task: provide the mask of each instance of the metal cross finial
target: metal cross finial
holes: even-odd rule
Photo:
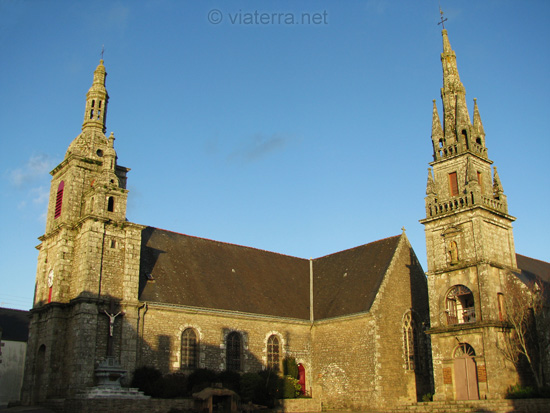
[[[440,9],[441,20],[438,24],[438,25],[441,24],[443,29],[445,29],[444,24],[444,22],[448,20],[448,19],[443,17],[443,13],[444,14],[440,6],[439,10]]]
[[[101,60],[103,60],[104,50],[104,45],[102,45],[101,58]]]

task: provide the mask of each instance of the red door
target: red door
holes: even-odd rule
[[[301,387],[301,394],[304,395],[306,394],[306,386],[305,369],[302,364],[298,364],[299,379],[299,383]]]

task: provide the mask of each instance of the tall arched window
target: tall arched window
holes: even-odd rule
[[[416,347],[417,341],[417,335],[416,328],[413,315],[411,311],[408,311],[405,315],[403,319],[403,330],[404,350],[406,369],[409,370],[415,370],[417,367],[417,351]]]
[[[447,321],[449,325],[467,323],[472,323],[476,321],[476,318],[474,304],[474,297],[472,291],[464,285],[454,285],[449,291],[446,297],[446,307]]]
[[[197,335],[193,328],[188,328],[183,331],[181,339],[181,368],[186,369],[193,369],[197,367]]]
[[[64,181],[61,181],[58,186],[56,197],[54,219],[57,219],[61,214],[63,197],[64,187]]]
[[[279,370],[280,356],[280,351],[279,340],[276,335],[272,335],[268,338],[267,347],[267,367],[274,370]]]
[[[241,341],[241,335],[236,332],[232,332],[227,336],[226,343],[226,367],[228,371],[240,371],[241,369],[242,348]]]

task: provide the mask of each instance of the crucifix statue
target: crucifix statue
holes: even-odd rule
[[[114,314],[114,302],[111,301],[110,306],[110,313],[105,310],[104,309],[104,313],[109,317],[109,332],[107,344],[107,356],[113,356],[113,341],[114,325],[116,317],[120,315],[124,315],[124,313],[120,311],[118,313]]]

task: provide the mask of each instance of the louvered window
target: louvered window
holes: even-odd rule
[[[56,198],[55,208],[54,219],[56,219],[61,216],[64,187],[64,181],[60,181],[57,191]]]

